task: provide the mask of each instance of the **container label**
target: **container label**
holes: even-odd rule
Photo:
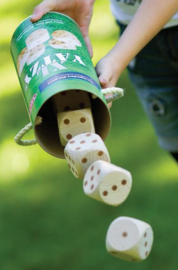
[[[94,85],[99,89],[100,89],[100,85],[90,77],[81,73],[71,72],[66,72],[64,73],[55,75],[44,81],[44,82],[39,85],[39,91],[41,92],[45,90],[49,85],[57,81],[64,80],[73,79],[77,79],[75,78],[86,81]]]
[[[11,44],[11,51],[18,75],[26,104],[32,122],[33,124],[39,111],[44,102],[57,93],[61,91],[75,89],[81,89],[102,97],[100,85],[94,68],[80,30],[76,23],[67,16],[54,12],[50,12],[45,15],[38,22],[32,23],[29,18],[22,22],[20,26],[16,30],[13,36]]]

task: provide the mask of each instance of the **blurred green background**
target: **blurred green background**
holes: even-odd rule
[[[151,126],[143,112],[127,76],[126,70],[122,75],[117,85],[125,89],[125,97],[113,103],[112,111],[112,127],[106,143],[113,163],[130,171],[133,177],[133,188],[127,200],[120,207],[112,207],[93,200],[86,196],[83,192],[81,180],[75,179],[69,170],[65,161],[53,157],[42,150],[39,146],[21,147],[15,144],[13,138],[29,121],[15,70],[10,53],[10,42],[12,34],[21,21],[30,15],[33,9],[39,2],[34,0],[29,1],[15,0],[4,1],[0,0],[0,27],[1,31],[0,40],[0,158],[0,270],[7,270],[96,270],[112,270],[116,269],[133,270],[176,270],[178,263],[178,237],[177,196],[178,192],[177,173],[177,165],[171,157],[159,147]],[[110,223],[119,216],[128,216],[143,220],[151,224],[155,235],[155,239],[152,251],[148,259],[140,263],[130,263],[117,259],[106,252],[105,245],[105,236]],[[94,49],[94,64],[105,55],[117,40],[118,30],[109,9],[109,2],[105,0],[96,0],[90,33]],[[28,138],[33,137],[32,131]]]

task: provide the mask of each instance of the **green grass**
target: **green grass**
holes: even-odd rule
[[[86,197],[82,189],[82,181],[75,179],[69,171],[65,161],[54,158],[42,150],[39,146],[21,147],[14,143],[13,138],[22,127],[29,122],[16,74],[9,51],[10,40],[13,32],[18,25],[25,17],[29,16],[35,5],[35,0],[29,3],[19,0],[12,0],[2,3],[0,24],[3,34],[0,38],[0,56],[1,62],[0,73],[0,203],[0,270],[6,270],[99,270],[113,270],[117,269],[132,270],[176,270],[178,263],[177,229],[178,225],[177,210],[177,196],[178,192],[177,175],[177,165],[166,152],[159,148],[151,126],[143,112],[125,71],[117,84],[126,90],[124,98],[114,102],[112,109],[112,127],[106,143],[113,163],[130,171],[133,177],[133,188],[126,202],[118,207],[111,207]],[[105,236],[110,223],[119,216],[130,216],[146,221],[152,225],[155,237],[153,249],[148,259],[140,263],[130,263],[114,258],[105,251]],[[117,30],[109,10],[109,5],[107,1],[97,0],[90,32],[94,49],[94,64],[113,46],[117,39]],[[33,138],[33,132],[28,136]]]

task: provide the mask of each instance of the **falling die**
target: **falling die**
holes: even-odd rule
[[[132,185],[132,177],[129,171],[107,162],[100,160],[98,160],[91,165],[88,169],[86,173],[84,178],[83,185],[84,193],[92,198],[100,201],[110,205],[117,206],[124,202],[128,196],[130,192]]]
[[[110,162],[110,157],[107,149],[103,141],[100,137],[100,136],[94,133],[84,133],[76,136],[69,140],[65,148],[64,147],[64,152],[66,160],[71,171],[77,179],[78,178],[83,179],[86,172],[89,166],[93,163],[98,160],[103,160],[109,162]]]
[[[109,253],[121,259],[134,262],[143,260],[147,258],[150,253],[152,247],[153,241],[153,231],[150,225],[143,221],[137,219],[126,217],[119,217],[112,222],[108,229],[106,237],[106,248]]]

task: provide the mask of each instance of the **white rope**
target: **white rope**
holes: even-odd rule
[[[115,101],[117,99],[118,99],[124,95],[124,90],[122,88],[114,87],[109,87],[111,88],[102,89],[102,92],[105,97],[107,103]]]
[[[29,132],[33,127],[34,126],[30,123],[29,123],[22,129],[20,131],[15,137],[14,139],[17,144],[23,146],[29,146],[37,144],[37,140],[36,139],[28,140],[22,140],[23,136]],[[110,87],[112,88],[101,89],[102,92],[105,97],[107,103],[111,102],[123,96],[124,94],[124,90],[120,88],[114,87]],[[35,127],[37,125],[40,125],[42,122],[42,117],[38,116],[35,123]],[[96,95],[92,95],[93,100],[94,99],[98,97]]]
[[[121,88],[113,87],[109,87],[111,88],[102,89],[101,91],[102,93],[105,97],[107,103],[115,101],[117,99],[118,99],[124,95],[124,90]],[[94,94],[92,94],[92,98],[95,99],[98,97]]]
[[[15,137],[14,139],[17,144],[23,146],[29,146],[37,144],[37,140],[36,139],[28,140],[21,140],[23,136],[29,132],[33,127],[34,126],[30,123],[28,124],[21,130],[20,131]],[[40,125],[42,123],[42,119],[39,115],[36,120],[35,125]]]

